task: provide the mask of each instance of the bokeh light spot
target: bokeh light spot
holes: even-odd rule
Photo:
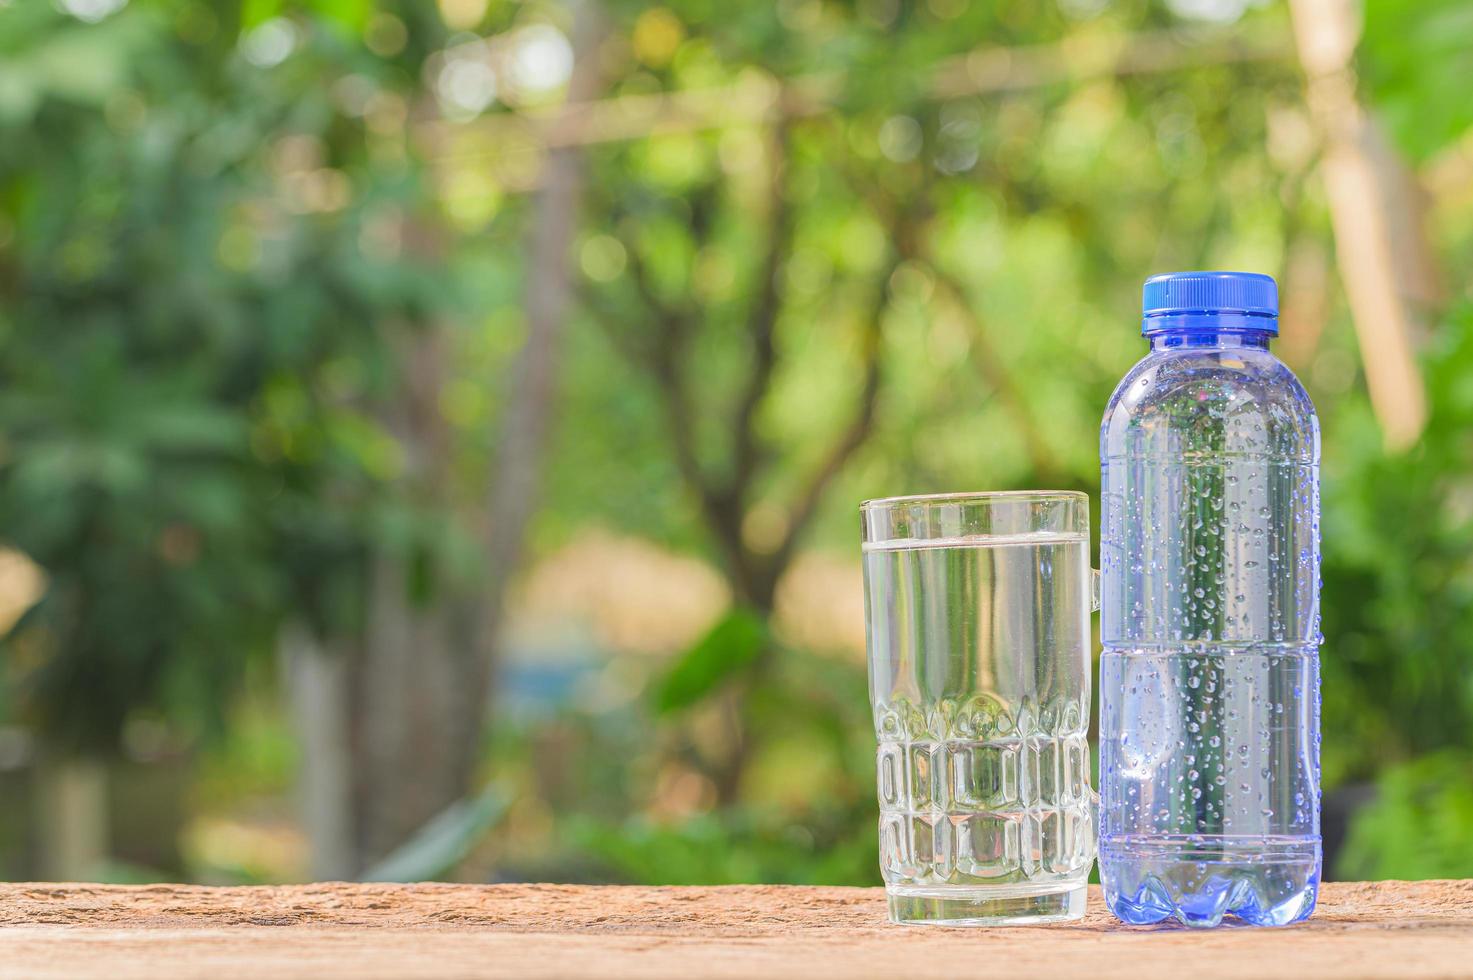
[[[633,46],[636,57],[642,62],[652,67],[660,67],[669,63],[685,36],[683,25],[671,11],[661,6],[643,12],[636,21],[633,33]]]
[[[627,255],[625,247],[619,240],[608,234],[596,234],[589,237],[583,244],[579,253],[580,268],[589,279],[599,282],[610,282],[622,274],[627,264]]]
[[[881,125],[878,136],[879,145],[882,153],[894,162],[911,162],[918,156],[922,146],[922,131],[919,123],[911,116],[897,115],[889,118]]]
[[[405,24],[397,16],[384,12],[378,12],[369,20],[364,37],[364,43],[372,53],[385,58],[399,54],[407,44],[408,34]]]
[[[260,68],[274,67],[284,61],[293,51],[297,42],[297,30],[290,20],[278,17],[266,21],[249,31],[241,41],[241,51],[247,61]]]
[[[550,91],[563,86],[570,79],[574,59],[572,47],[567,39],[557,28],[547,24],[537,24],[516,32],[511,67],[512,79],[517,88],[525,92],[540,93]]]
[[[497,214],[502,202],[502,189],[493,177],[481,166],[459,168],[445,180],[443,206],[446,213],[463,231],[475,231],[484,227]]]
[[[119,11],[126,5],[127,0],[59,0],[59,6],[67,13],[80,20],[91,23],[98,22]]]
[[[477,27],[485,17],[488,7],[488,0],[437,0],[442,21],[453,30],[467,31]]]
[[[474,117],[487,109],[495,100],[498,89],[496,75],[490,66],[481,60],[469,58],[457,58],[447,61],[439,74],[436,84],[436,93],[446,116],[464,118]]]

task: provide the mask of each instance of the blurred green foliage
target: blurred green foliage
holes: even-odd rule
[[[1473,7],[1459,0],[1427,0],[1413,4],[1390,0],[1371,0],[1365,4],[1365,28],[1358,59],[1364,82],[1401,147],[1416,160],[1424,160],[1464,136],[1473,122],[1473,107],[1465,96],[1468,78],[1473,74],[1473,52],[1468,43],[1473,36]]]
[[[376,212],[414,206],[422,198],[409,161],[387,168],[371,162],[361,120],[351,129],[319,79],[349,70],[371,70],[392,86],[395,69],[336,35],[329,20],[303,21],[298,55],[278,71],[263,72],[238,54],[236,12],[231,5],[140,4],[88,25],[43,2],[7,6],[0,38],[0,194],[7,247],[0,254],[0,422],[6,446],[0,465],[0,515],[6,539],[46,569],[50,586],[8,639],[11,707],[58,743],[95,749],[115,746],[128,713],[150,707],[195,730],[217,730],[245,656],[268,649],[275,624],[289,614],[332,626],[361,616],[356,580],[366,538],[393,533],[396,507],[385,486],[400,451],[374,418],[372,401],[392,363],[384,322],[417,320],[444,306],[443,283],[407,260],[379,261],[359,243]],[[352,193],[332,212],[312,212],[281,197],[282,155],[295,152],[351,183]]]
[[[1328,640],[1323,664],[1325,692],[1324,719],[1326,772],[1332,782],[1372,777],[1386,765],[1451,745],[1473,747],[1473,681],[1468,674],[1469,650],[1457,639],[1473,633],[1473,477],[1468,468],[1473,455],[1473,383],[1467,368],[1473,361],[1473,310],[1463,308],[1442,323],[1424,365],[1432,420],[1420,443],[1408,453],[1388,456],[1381,448],[1363,406],[1345,407],[1351,418],[1335,419],[1335,431],[1346,433],[1332,467],[1326,471],[1324,588]]]
[[[1467,751],[1434,753],[1388,771],[1378,784],[1378,797],[1364,810],[1354,824],[1338,872],[1352,880],[1452,878],[1473,878],[1473,768]]]

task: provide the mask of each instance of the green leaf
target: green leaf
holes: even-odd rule
[[[669,713],[689,707],[708,695],[731,677],[756,660],[770,640],[766,624],[760,616],[746,608],[735,607],[688,651],[675,662],[668,672],[654,687],[653,704],[658,713]]]
[[[375,882],[417,882],[441,877],[462,860],[471,848],[506,811],[509,799],[498,786],[487,787],[478,797],[458,801],[430,820],[404,844],[364,873],[361,880]]]

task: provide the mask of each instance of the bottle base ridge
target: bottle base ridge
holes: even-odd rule
[[[1111,912],[1126,924],[1152,924],[1171,919],[1189,927],[1208,928],[1220,925],[1228,915],[1254,926],[1284,926],[1307,919],[1314,912],[1320,877],[1320,844],[1317,839],[1233,840],[1202,838],[1195,841],[1117,840],[1102,843],[1099,858],[1106,903]]]

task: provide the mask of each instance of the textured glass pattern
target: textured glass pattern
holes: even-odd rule
[[[877,783],[881,814],[881,867],[887,885],[1053,883],[1087,871],[1094,857],[1089,748],[1080,703],[1067,713],[1071,725],[1054,734],[1018,735],[1016,726],[1008,723],[993,730],[994,737],[978,740],[952,732],[941,740],[931,740],[927,731],[917,732],[918,740],[907,739],[898,712],[881,720],[881,730],[896,740],[881,740],[877,754]]]

